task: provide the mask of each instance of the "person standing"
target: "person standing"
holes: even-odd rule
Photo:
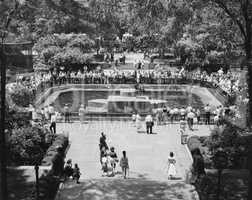
[[[51,119],[50,132],[51,130],[52,134],[56,134],[56,119],[57,117],[55,112],[54,114],[52,114]]]
[[[106,136],[102,131],[101,136],[99,142],[100,142],[99,145],[101,151],[104,146],[105,150],[109,149],[108,148],[108,146],[106,142]]]
[[[154,124],[153,125],[153,120],[151,115],[147,115],[145,119],[146,126],[146,130],[147,134],[152,134],[152,128]]]
[[[177,174],[175,165],[176,161],[174,155],[173,151],[172,153],[171,151],[170,154],[168,158],[168,173],[167,171],[168,175],[168,179],[172,179],[176,177],[176,173]]]
[[[70,159],[68,159],[64,167],[64,172],[65,180],[71,176],[73,176],[73,175],[72,160]]]
[[[135,126],[136,118],[136,114],[134,112],[132,115],[132,122]]]
[[[127,173],[129,170],[129,164],[128,159],[126,155],[126,151],[123,151],[122,153],[123,155],[121,159],[120,160],[120,166],[121,166],[124,179],[126,179]]]
[[[190,130],[193,130],[193,120],[195,116],[196,115],[192,112],[194,111],[190,111],[187,115],[188,126]]]
[[[173,114],[174,118],[172,119],[178,120],[179,113],[179,109],[175,107],[174,109],[173,107]]]
[[[81,176],[80,170],[77,163],[76,165],[75,163],[73,170],[73,180],[76,180],[76,183],[79,184],[80,182],[79,183],[80,174]]]
[[[85,109],[83,104],[82,103],[79,109],[79,114],[80,122],[83,123],[84,123],[84,121]]]
[[[65,104],[64,109],[64,113],[65,123],[70,123],[70,113],[69,109],[68,104]]]
[[[167,120],[168,122],[167,117],[167,111],[168,113],[167,108],[165,105],[162,110],[162,112],[163,124],[166,124]]]
[[[204,109],[205,113],[205,123],[206,125],[210,125],[210,114],[211,116],[210,109],[211,109],[209,105],[210,104],[207,104]]]
[[[185,120],[186,112],[186,110],[183,106],[180,110],[180,120]]]
[[[113,173],[112,171],[113,175],[115,173],[116,163],[117,162],[119,161],[117,155],[115,151],[115,148],[113,147],[110,148],[109,156],[112,158],[111,162]]]

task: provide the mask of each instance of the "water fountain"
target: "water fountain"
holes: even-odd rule
[[[93,112],[114,113],[123,113],[127,114],[135,112],[135,113],[146,114],[151,112],[155,109],[160,108],[166,105],[167,101],[163,100],[155,99],[151,99],[147,96],[142,96],[137,94],[138,92],[137,90],[133,89],[120,89],[120,94],[118,95],[109,95],[107,99],[93,99],[88,101],[87,110],[89,112]]]

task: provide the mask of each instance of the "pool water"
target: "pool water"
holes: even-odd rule
[[[111,91],[104,91],[94,90],[90,91],[80,90],[74,90],[72,91],[62,92],[58,97],[55,102],[55,106],[58,111],[62,112],[65,104],[68,104],[70,108],[71,112],[78,112],[78,110],[81,104],[83,104],[87,107],[89,99],[90,100],[97,99],[107,99],[109,95],[120,95],[120,91],[119,90]],[[190,92],[184,91],[145,91],[140,94],[141,95],[147,96],[151,99],[167,100],[167,105],[171,108],[181,108],[190,105],[194,108],[198,108],[202,110],[203,108],[203,104],[201,100],[197,95],[189,93]]]

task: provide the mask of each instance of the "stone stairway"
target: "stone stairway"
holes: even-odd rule
[[[96,179],[82,180],[79,185],[72,181],[69,181],[61,185],[61,187],[57,195],[55,200],[199,200],[198,196],[193,186],[186,184],[182,181],[162,181],[150,180],[143,178],[131,178],[127,179],[117,178],[102,178],[100,179]]]

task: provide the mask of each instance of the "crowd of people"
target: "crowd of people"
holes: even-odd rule
[[[194,124],[203,124],[207,125],[214,124],[219,126],[223,120],[227,117],[239,118],[238,113],[238,108],[235,106],[225,107],[221,105],[216,107],[217,108],[212,107],[207,103],[203,109],[204,110],[190,106],[178,108],[169,108],[167,105],[162,108],[158,109],[151,115],[147,115],[144,121],[139,113],[132,113],[132,121],[135,125],[138,131],[141,131],[143,127],[143,121],[145,122],[146,128],[146,134],[152,134],[154,123],[154,121],[156,125],[165,125],[169,123],[173,124],[176,120],[176,122],[183,120],[187,121],[188,126],[189,130],[194,130],[193,127]]]
[[[120,70],[114,69],[106,70],[84,71],[79,70],[78,72],[72,71],[54,71],[50,73],[37,73],[32,76],[29,76],[29,78],[22,77],[18,77],[17,82],[19,84],[21,84],[28,88],[36,90],[43,90],[49,87],[65,84],[133,84],[196,84],[200,84],[207,87],[212,87],[221,89],[225,94],[229,95],[233,94],[239,90],[239,74],[235,74],[230,72],[224,73],[222,69],[214,73],[208,74],[204,71],[202,72],[198,71],[190,72],[183,68],[180,70],[175,71],[165,70]]]

